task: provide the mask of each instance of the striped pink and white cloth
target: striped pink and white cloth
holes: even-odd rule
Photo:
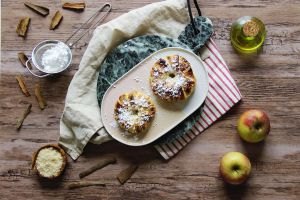
[[[211,125],[223,115],[232,107],[240,101],[242,97],[240,92],[235,83],[225,62],[212,39],[210,39],[205,46],[210,51],[210,56],[203,61],[204,65],[207,69],[209,80],[209,89],[208,94],[203,107],[203,110],[199,119],[193,127],[186,133],[182,136],[178,136],[176,139],[171,142],[166,143],[157,145],[155,147],[160,154],[166,159],[173,157],[198,135]]]

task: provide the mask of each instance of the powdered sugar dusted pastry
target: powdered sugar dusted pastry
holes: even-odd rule
[[[193,92],[195,87],[195,78],[190,64],[184,57],[177,55],[170,55],[160,59],[156,62],[152,68],[150,75],[150,84],[153,92],[161,99],[165,100],[169,102],[187,99]]]
[[[114,116],[115,114],[115,119],[121,128],[127,131],[132,134],[136,134],[141,133],[147,130],[151,123],[151,122],[155,115],[155,107],[150,97],[144,94],[139,92],[134,91],[132,92],[121,95],[115,105]]]

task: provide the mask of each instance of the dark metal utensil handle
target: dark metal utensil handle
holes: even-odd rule
[[[199,32],[200,31],[196,28],[192,13],[191,8],[190,0],[187,0],[188,9],[189,15],[191,22],[193,28],[195,32],[195,34],[198,34]],[[197,2],[197,0],[193,0],[199,16],[203,16],[202,15],[201,11]]]

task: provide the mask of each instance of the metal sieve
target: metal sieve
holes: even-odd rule
[[[72,53],[70,47],[64,43],[60,41],[56,40],[47,40],[41,42],[33,49],[31,57],[26,62],[26,67],[31,74],[38,77],[45,77],[54,74],[59,73],[63,71],[69,67],[71,63],[72,59]],[[45,69],[44,68],[42,62],[42,57],[45,52],[46,51],[56,46],[58,44],[60,44],[64,45],[68,52],[68,61],[66,65],[61,69],[59,69],[56,71],[52,71],[50,72]],[[35,66],[38,70],[46,74],[40,75],[36,74],[28,68],[28,63],[31,59],[34,67]]]
[[[40,78],[59,73],[67,69],[70,65],[72,61],[72,52],[71,50],[75,44],[93,28],[109,14],[111,10],[111,5],[107,3],[98,10],[85,22],[73,33],[69,36],[65,42],[64,42],[57,40],[46,40],[39,43],[33,50],[31,54],[31,56],[26,62],[26,67],[29,72],[33,75]],[[61,68],[56,71],[52,71],[50,72],[45,69],[42,63],[42,58],[45,51],[54,47],[59,44],[60,44],[64,45],[68,52],[68,61],[63,68]],[[94,21],[94,20],[107,6],[107,10],[102,17],[88,28],[73,42],[69,43],[69,42],[74,36],[79,31],[85,26],[89,23]],[[42,75],[37,74],[32,71],[29,67],[28,65],[31,59],[33,66],[43,73]]]

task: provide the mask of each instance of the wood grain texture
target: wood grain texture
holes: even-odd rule
[[[165,162],[151,146],[138,148],[129,147],[115,142],[110,142],[100,146],[88,145],[83,155],[74,163],[70,158],[64,176],[58,182],[47,182],[38,178],[30,169],[32,153],[42,145],[57,142],[59,134],[59,120],[61,115],[68,86],[77,69],[86,47],[75,49],[73,63],[70,69],[62,74],[51,78],[38,79],[30,75],[18,61],[17,52],[24,51],[28,56],[34,45],[45,39],[64,39],[106,1],[86,0],[87,7],[84,12],[78,13],[60,8],[64,1],[43,0],[34,2],[51,8],[48,17],[41,17],[24,6],[23,1],[3,0],[1,4],[1,46],[0,97],[0,199],[273,199],[299,199],[300,193],[300,52],[300,1],[296,0],[225,0],[198,0],[203,14],[211,18],[215,27],[214,39],[223,55],[243,95],[243,101],[228,113],[219,121],[194,140],[174,158]],[[265,22],[268,32],[263,51],[254,58],[246,58],[235,53],[230,44],[229,37],[230,26],[233,21],[244,15],[257,16]],[[255,145],[243,143],[236,134],[236,122],[240,114],[250,108],[260,108],[268,111],[271,121],[271,133],[265,142]],[[253,166],[252,174],[246,184],[238,187],[231,187],[224,184],[218,173],[219,160],[227,151],[241,151],[249,156]],[[78,174],[89,166],[93,165],[104,155],[112,155],[117,157],[119,163],[102,169],[85,178],[85,180],[102,180],[107,187],[95,186],[71,190],[66,189],[69,183],[78,181]],[[34,96],[26,97],[21,93],[15,80],[16,74],[23,74],[29,90],[33,93],[35,82],[40,84],[48,105],[44,111],[40,110]],[[126,12],[159,0],[110,0],[113,10],[106,22]],[[139,164],[139,168],[127,183],[121,186],[115,177],[118,173],[132,162]],[[26,39],[17,36],[15,30],[18,19],[27,15],[32,18]],[[28,103],[33,103],[31,114],[26,118],[20,131],[15,130],[16,119]],[[52,15],[59,9],[63,14],[64,18],[57,30],[52,31],[48,29]],[[89,40],[90,35],[83,39]]]

